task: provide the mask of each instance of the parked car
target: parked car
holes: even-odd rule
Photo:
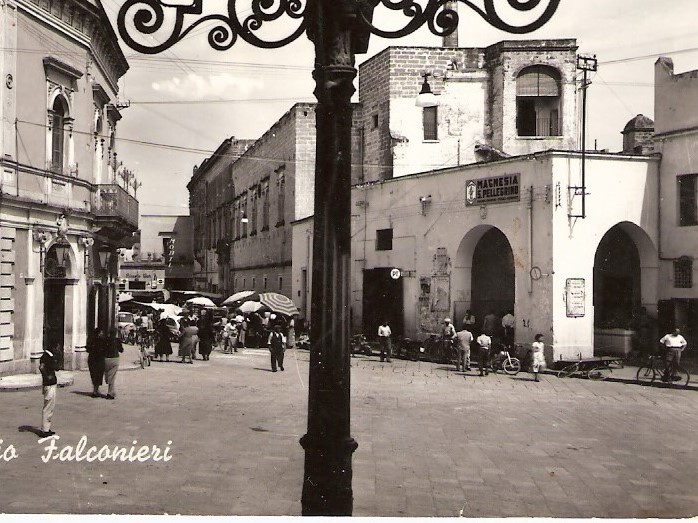
[[[137,328],[135,324],[135,317],[133,313],[127,312],[119,312],[117,315],[117,323],[119,335],[122,342],[133,344],[135,343]]]

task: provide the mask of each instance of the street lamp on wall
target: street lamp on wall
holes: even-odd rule
[[[424,72],[421,76],[424,78],[421,89],[419,93],[416,98],[415,105],[422,108],[429,107],[434,107],[439,105],[439,100],[433,93],[429,84],[428,79],[429,76],[432,76],[432,73]]]
[[[108,269],[109,263],[111,259],[112,253],[111,249],[107,246],[103,246],[98,249],[98,254],[100,262],[100,266],[104,269]]]
[[[69,242],[63,237],[59,237],[55,243],[53,247],[55,251],[57,260],[57,267],[61,268],[65,268],[66,264],[66,258],[68,258],[68,254],[70,247]]]

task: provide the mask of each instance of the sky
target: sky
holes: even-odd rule
[[[257,49],[240,40],[228,51],[217,51],[209,48],[206,29],[199,27],[170,49],[155,55],[139,54],[121,42],[131,70],[120,80],[120,100],[131,105],[122,110],[123,119],[119,122],[117,150],[124,166],[135,172],[142,185],[137,192],[142,214],[188,214],[188,193],[186,186],[196,165],[200,165],[226,138],[257,139],[297,101],[315,101],[311,74],[314,54],[311,43],[304,34],[291,44],[279,49]],[[675,73],[698,69],[698,31],[694,28],[698,7],[695,0],[561,0],[558,10],[544,27],[528,35],[514,36],[492,28],[464,3],[459,5],[460,22],[458,31],[459,47],[484,47],[505,39],[546,38],[576,38],[580,54],[598,56],[598,71],[590,76],[592,83],[588,90],[588,147],[618,151],[622,146],[621,131],[626,123],[639,113],[653,118],[653,93],[654,63],[659,55],[673,58]],[[368,53],[357,57],[357,65],[391,45],[441,46],[441,40],[424,28],[409,36],[390,40],[371,36]],[[406,23],[405,15],[376,8],[374,22],[384,28]],[[121,0],[103,0],[103,4],[114,26]],[[225,3],[218,0],[205,0],[204,13],[225,12]],[[290,34],[294,26],[285,21],[276,23],[273,34]],[[144,39],[143,43],[152,44],[165,39],[158,32]],[[496,0],[497,5],[506,5],[506,0]],[[244,11],[244,0],[238,3]]]

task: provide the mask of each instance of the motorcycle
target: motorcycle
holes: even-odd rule
[[[368,342],[366,336],[363,334],[356,334],[351,337],[350,343],[351,351],[351,355],[360,354],[371,356],[372,354],[372,350],[371,346]]]

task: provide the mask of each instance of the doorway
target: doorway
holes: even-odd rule
[[[391,268],[376,268],[363,271],[363,315],[362,319],[364,334],[371,339],[376,337],[379,325],[386,319],[389,323],[393,337],[404,335],[404,314],[403,281],[402,277],[395,279],[391,278]]]

